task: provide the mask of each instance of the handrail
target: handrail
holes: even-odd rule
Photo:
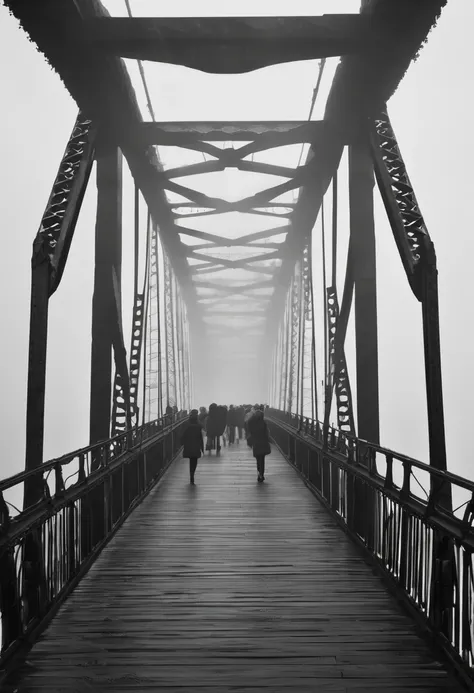
[[[170,424],[186,413],[180,412],[176,414],[165,415],[160,419],[155,419],[145,423],[141,426],[122,432],[111,438],[102,440],[90,445],[65,454],[57,458],[53,458],[42,464],[41,467],[27,471],[23,471],[0,480],[0,492],[23,482],[27,479],[36,475],[40,472],[50,471],[58,465],[67,465],[77,457],[87,454],[107,445],[112,447],[120,441],[128,437],[132,434],[134,443],[139,435],[144,431],[157,426],[164,426],[168,420]]]
[[[358,439],[332,427],[326,433],[319,422],[268,407],[266,416],[272,438],[288,460],[298,471],[312,490],[350,535],[368,554],[385,575],[399,597],[403,599],[419,623],[425,626],[470,688],[474,685],[474,615],[472,611],[474,600],[474,483],[457,475],[434,469],[423,463],[383,447]],[[463,517],[458,517],[441,502],[440,490],[445,485],[458,486],[471,493]],[[431,483],[426,499],[418,497],[412,490],[413,468],[427,473],[438,483]],[[401,485],[397,486],[393,479],[393,464],[395,460],[401,461],[403,477]],[[377,471],[375,453],[384,455],[387,466],[385,477]]]
[[[327,440],[328,449],[343,449],[345,443],[345,449],[360,446],[410,465],[423,471],[440,480],[448,482],[474,493],[474,481],[448,471],[440,470],[407,455],[357,437],[340,429],[329,426]],[[267,408],[267,414],[281,420],[308,435],[312,435],[319,442],[323,443],[323,423],[313,419],[277,409]],[[314,431],[319,427],[319,435]]]
[[[187,412],[178,412],[147,423],[139,427],[49,461],[37,469],[14,475],[0,482],[0,565],[1,667],[5,664],[24,642],[42,629],[51,615],[90,566],[102,548],[124,520],[155,484],[181,448],[180,436]],[[43,483],[43,498],[11,518],[3,493],[29,480],[32,475],[39,475]],[[67,489],[62,469],[74,460],[78,461],[77,479]],[[47,478],[54,469],[54,492],[49,489]]]

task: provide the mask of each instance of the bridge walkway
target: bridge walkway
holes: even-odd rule
[[[220,457],[205,455],[199,462],[195,486],[189,485],[188,460],[178,460],[113,538],[28,655],[11,690],[20,693],[161,691],[159,693],[209,691],[346,693],[368,691],[390,693],[462,690],[436,659],[417,630],[352,543],[275,448],[267,460],[266,482],[258,485],[254,459],[244,441],[223,449]]]

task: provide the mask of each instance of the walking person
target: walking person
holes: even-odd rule
[[[235,430],[237,423],[236,410],[232,404],[231,404],[227,413],[227,422],[229,441],[229,446],[235,442]]]
[[[208,415],[205,421],[206,435],[207,433],[206,448],[210,455],[212,450],[217,448],[218,453],[220,449],[220,439],[217,439],[217,447],[216,444],[217,432],[219,428],[219,420],[218,407],[216,403],[211,403],[208,411]]]
[[[265,456],[271,453],[270,439],[268,429],[262,410],[257,410],[250,418],[247,423],[248,432],[249,436],[248,440],[252,447],[253,455],[256,459],[258,477],[257,482],[263,482],[265,478]]]
[[[253,405],[255,406],[250,406],[246,408],[245,412],[244,421],[244,426],[245,434],[247,441],[247,446],[252,447],[251,443],[249,439],[250,434],[248,424],[250,419],[254,416],[256,409],[257,405]]]
[[[241,404],[236,411],[236,423],[238,435],[237,442],[238,444],[244,436],[245,422],[244,423],[245,409]]]
[[[189,458],[190,483],[194,485],[194,478],[198,459],[204,451],[203,431],[202,426],[199,422],[197,410],[192,410],[190,415],[188,424],[181,437],[181,442],[183,445],[183,458]]]
[[[226,445],[225,432],[226,432],[227,422],[228,410],[226,405],[218,405],[217,410],[217,431],[216,429],[217,447],[216,449],[218,453],[221,450],[220,441],[221,436],[224,447]]]
[[[206,408],[202,406],[201,405],[198,416],[198,420],[201,425],[205,430],[205,422],[208,414]]]

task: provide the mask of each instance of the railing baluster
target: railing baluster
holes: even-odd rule
[[[43,464],[40,473],[44,491],[43,500],[26,512],[36,512],[36,518],[24,536],[17,523],[12,523],[4,495],[5,490],[23,485],[34,472],[25,472],[0,482],[0,602],[2,629],[2,664],[13,646],[44,618],[50,608],[65,595],[78,570],[87,559],[92,559],[108,536],[126,515],[132,503],[143,497],[178,449],[179,441],[178,431],[185,419],[179,415],[175,423],[165,428],[162,421],[149,422],[136,432],[136,448],[131,447],[132,438],[129,431],[110,439]],[[147,460],[148,450],[153,450],[151,458],[160,460],[153,478],[149,478]],[[75,460],[78,466],[76,474],[68,474],[66,480],[76,477],[67,487],[64,480],[66,466]],[[51,496],[46,477],[54,472],[54,491]],[[136,464],[134,484],[130,485],[131,478],[126,471]],[[92,459],[97,461],[94,473],[90,472]],[[164,457],[162,451],[165,444],[170,454]],[[142,437],[143,427],[147,432],[146,437]]]
[[[365,441],[333,428],[329,430],[328,447],[323,449],[322,425],[318,421],[269,409],[267,415],[272,436],[329,510],[344,521],[351,536],[364,545],[383,570],[398,582],[401,593],[415,605],[431,627],[439,627],[471,674],[473,665],[471,629],[474,587],[472,572],[474,483]],[[160,419],[121,435],[44,464],[41,472],[43,476],[55,472],[55,491],[51,500],[45,483],[44,498],[38,506],[38,519],[23,537],[11,522],[3,494],[5,490],[24,483],[25,473],[0,483],[0,590],[4,649],[26,635],[67,589],[80,567],[95,556],[107,538],[127,515],[131,508],[149,489],[179,448],[179,433],[186,419],[180,414],[171,422]],[[443,486],[457,486],[472,494],[462,519],[437,507],[436,495]],[[418,468],[432,478],[430,498],[426,502],[411,493],[411,476]],[[64,477],[71,478],[65,467],[74,459],[78,464],[77,480],[65,488]],[[403,465],[403,481],[400,489],[394,483],[394,463]],[[385,456],[386,470],[384,479],[377,471],[377,453]],[[91,474],[91,459],[101,461]],[[26,611],[23,618],[20,600],[25,601]]]
[[[307,437],[299,436],[294,425],[299,419],[289,413],[269,408],[266,413],[273,437],[287,457],[308,480],[311,487],[329,510],[344,520],[350,534],[364,545],[382,569],[398,582],[401,594],[414,605],[432,628],[438,628],[459,655],[459,665],[464,664],[466,674],[474,681],[472,641],[474,584],[472,558],[474,547],[474,483],[365,441],[360,440],[340,430],[330,427],[324,440],[322,423],[311,419],[304,427]],[[443,489],[454,485],[469,491],[471,498],[461,519],[439,507],[437,500]],[[425,501],[412,494],[411,477],[417,468],[431,477],[429,498]],[[394,481],[394,461],[403,466],[403,480],[400,488]],[[384,455],[386,466],[385,477],[377,468],[377,453]],[[308,459],[307,468],[299,462]],[[307,455],[302,456],[306,446]]]

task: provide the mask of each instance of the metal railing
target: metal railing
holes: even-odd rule
[[[104,441],[49,461],[36,470],[17,474],[0,482],[0,590],[1,650],[0,667],[4,667],[6,662],[22,643],[26,643],[43,628],[50,616],[86,571],[116,529],[151,489],[180,450],[180,432],[187,416],[184,411],[153,421]],[[21,511],[6,500],[9,490],[23,491],[24,484],[33,477],[43,485],[42,498],[34,505]]]
[[[325,431],[322,423],[268,407],[266,415],[272,438],[289,461],[299,472],[315,493],[357,543],[363,546],[387,576],[397,592],[401,593],[417,619],[426,625],[430,634],[467,681],[474,682],[474,582],[473,571],[474,533],[474,483],[454,474],[434,469],[428,465],[380,446],[361,440],[332,427]],[[453,511],[447,508],[443,500],[448,490],[456,500],[465,500]]]

